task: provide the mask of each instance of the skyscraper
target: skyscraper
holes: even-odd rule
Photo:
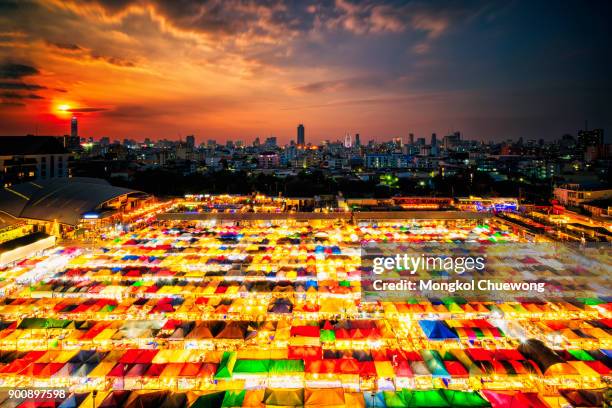
[[[76,116],[73,116],[71,119],[71,137],[78,137],[78,122]]]
[[[437,145],[437,137],[436,133],[432,133],[431,138],[431,145],[432,147],[436,147]]]
[[[360,138],[360,134],[358,133],[356,133],[355,138],[355,145],[356,147],[360,147],[361,145]]]
[[[352,146],[352,138],[350,134],[348,133],[346,133],[344,141],[344,147],[347,148],[351,148]]]
[[[303,124],[299,124],[297,128],[297,144],[300,145],[305,145],[305,129]]]
[[[195,148],[195,136],[193,135],[188,135],[187,137],[186,135],[185,141],[187,145],[188,146],[193,148],[194,146]]]
[[[413,133],[409,133],[409,143],[410,145],[414,145],[415,139],[414,140],[414,135]]]
[[[604,144],[604,133],[603,129],[594,129],[592,130],[580,130],[578,133],[578,143],[581,148],[584,149],[589,146],[599,146]]]

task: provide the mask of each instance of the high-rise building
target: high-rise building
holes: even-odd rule
[[[360,139],[360,134],[358,133],[356,133],[355,138],[355,145],[356,147],[360,147],[361,146]]]
[[[580,130],[578,133],[578,143],[581,148],[584,149],[589,146],[600,146],[604,144],[604,133],[603,129],[594,129],[592,130]]]
[[[409,143],[410,145],[414,145],[415,140],[414,135],[415,134],[411,133],[409,135]]]
[[[437,145],[437,137],[436,133],[432,133],[431,138],[431,145],[432,147],[436,147]]]
[[[351,148],[352,146],[352,138],[350,134],[348,132],[345,136],[344,145],[345,148]]]
[[[71,133],[70,133],[72,137],[78,137],[78,121],[76,116],[73,116],[71,119]]]
[[[188,146],[193,148],[194,146],[195,148],[195,136],[193,135],[188,135],[187,137],[186,135],[185,141],[187,145]]]
[[[277,138],[273,136],[266,138],[264,145],[268,148],[273,148],[277,147]]]
[[[461,140],[461,136],[460,132],[457,131],[452,134],[444,136],[443,141],[443,145],[444,149],[448,150],[452,150],[457,148],[457,146],[459,146]]]
[[[297,144],[300,145],[305,145],[305,129],[303,124],[299,124],[297,128]]]

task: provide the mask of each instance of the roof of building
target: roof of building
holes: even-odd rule
[[[14,217],[10,215],[3,212],[0,212],[0,231],[5,229],[6,228],[12,228],[20,223],[21,222]]]
[[[604,199],[600,199],[584,202],[581,204],[596,207],[604,209],[608,209],[608,207],[612,207],[612,198],[608,198]]]
[[[123,195],[130,194],[143,194],[138,191],[124,188],[111,186],[108,182],[99,179],[78,178],[58,179],[41,182],[31,182],[0,188],[0,211],[16,218],[23,218],[46,221],[57,221],[62,224],[77,225],[81,219],[84,213],[91,212],[106,202]]]
[[[48,233],[40,232],[37,232],[20,237],[14,239],[0,244],[0,253],[10,251],[23,246],[31,244],[38,241],[49,237]]]
[[[28,155],[51,154],[68,154],[66,150],[57,138],[53,136],[36,136],[29,135],[25,136],[0,136],[0,155]]]

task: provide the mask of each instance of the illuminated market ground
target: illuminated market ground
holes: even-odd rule
[[[350,221],[308,221],[282,220],[227,224],[213,221],[163,221],[102,239],[93,246],[62,248],[1,271],[0,376],[2,406],[99,407],[329,406],[428,407],[559,407],[570,402],[600,407],[606,380],[612,366],[612,302],[603,296],[516,299],[508,302],[466,299],[459,296],[427,298],[416,295],[399,302],[366,302],[361,299],[360,245],[364,242],[405,242],[415,246],[423,242],[477,242],[489,244],[522,241],[511,228],[495,220]],[[507,274],[528,270],[536,276],[548,275],[560,279],[575,278],[575,292],[582,293],[589,284],[607,285],[605,273],[598,282],[580,282],[580,271],[560,269],[548,253],[516,254]],[[68,399],[21,403],[7,397],[7,388],[61,387],[70,390]]]

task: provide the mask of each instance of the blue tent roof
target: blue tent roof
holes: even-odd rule
[[[385,400],[383,392],[374,393],[368,392],[364,392],[364,398],[366,406],[366,407],[371,408],[386,408],[387,406],[385,402]]]
[[[439,340],[454,339],[458,339],[457,334],[448,327],[443,321],[437,320],[420,320],[419,324],[429,340]]]

